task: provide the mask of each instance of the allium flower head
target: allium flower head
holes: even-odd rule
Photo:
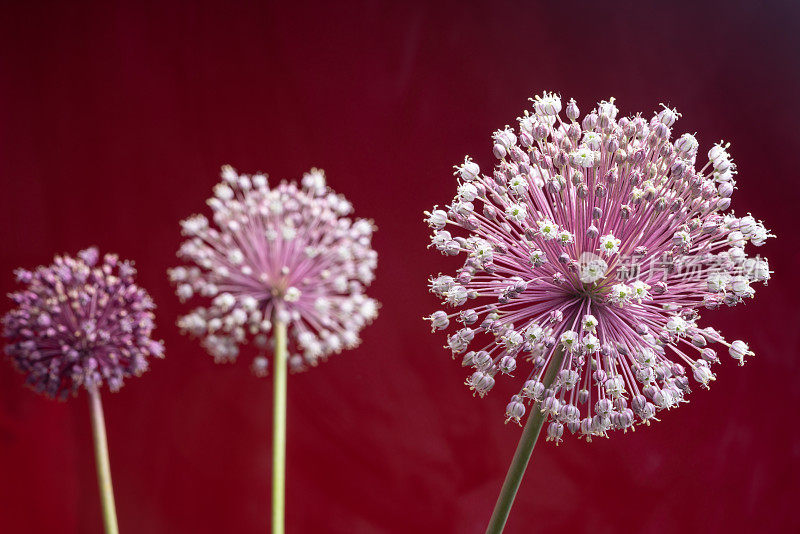
[[[178,323],[183,330],[203,339],[203,345],[219,363],[237,359],[241,344],[251,338],[260,351],[253,363],[253,371],[261,377],[267,373],[266,353],[274,320],[289,324],[292,356],[289,361],[292,370],[301,370],[327,356],[359,345],[359,331],[377,316],[378,303],[364,294],[364,288],[373,281],[378,254],[370,247],[374,225],[370,220],[348,218],[353,211],[350,202],[327,187],[324,172],[315,168],[303,176],[301,187],[285,181],[271,188],[265,175],[241,175],[227,165],[222,170],[222,181],[214,187],[214,196],[207,201],[213,212],[213,225],[202,215],[193,215],[182,222],[183,234],[188,237],[178,252],[179,257],[195,265],[170,269],[169,275],[182,301],[198,296],[207,299],[207,304],[182,317]]]
[[[736,168],[723,142],[710,148],[707,162],[696,168],[699,143],[693,134],[671,135],[679,113],[664,106],[649,121],[639,115],[619,119],[614,99],[602,102],[582,119],[574,99],[568,102],[563,119],[561,97],[546,93],[533,99],[534,113],[524,112],[517,131],[507,127],[492,136],[497,164],[487,176],[469,156],[456,169],[458,193],[449,205],[425,213],[433,232],[431,245],[446,255],[465,254],[465,263],[453,276],[441,275],[431,278],[430,289],[449,307],[467,306],[460,311],[437,310],[429,317],[433,330],[457,329],[446,338],[452,353],[463,355],[463,366],[475,368],[465,383],[483,397],[501,375],[516,376],[520,389],[507,406],[506,419],[519,422],[525,413],[525,402],[537,401],[550,419],[548,439],[560,441],[565,428],[587,438],[655,419],[657,411],[684,403],[692,380],[706,388],[715,378],[710,366],[718,362],[717,350],[725,350],[740,363],[753,354],[743,341],[728,342],[714,328],[699,326],[700,310],[734,305],[754,296],[753,282],[767,282],[771,272],[765,259],[745,253],[746,244],[760,246],[771,235],[759,220],[727,213],[735,185]],[[546,371],[558,371],[550,388],[542,382]]]
[[[27,383],[37,391],[51,397],[62,399],[77,392],[80,387],[99,387],[105,382],[111,391],[117,391],[123,384],[124,377],[138,376],[148,369],[148,356],[163,357],[163,343],[150,338],[154,325],[153,302],[145,290],[134,284],[135,270],[131,262],[119,260],[116,255],[106,254],[101,262],[96,247],[80,251],[77,258],[56,256],[52,265],[39,267],[32,271],[21,269],[15,271],[16,279],[27,287],[9,296],[18,305],[3,317],[4,335],[8,341],[6,351],[19,371],[27,374]]]

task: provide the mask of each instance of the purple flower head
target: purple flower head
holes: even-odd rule
[[[507,127],[493,134],[493,152],[498,161],[487,176],[470,157],[456,167],[457,195],[449,205],[425,213],[433,232],[431,245],[445,255],[465,254],[465,263],[453,276],[439,275],[430,279],[430,290],[448,306],[468,309],[434,312],[429,318],[433,330],[457,329],[446,338],[452,354],[463,354],[463,365],[474,369],[465,383],[483,397],[503,374],[517,377],[521,387],[508,404],[505,417],[518,423],[525,413],[525,403],[536,402],[549,418],[548,439],[560,442],[565,428],[588,439],[615,429],[627,430],[636,422],[649,424],[659,410],[679,405],[690,391],[690,378],[705,388],[716,378],[710,367],[718,361],[714,344],[740,363],[754,355],[743,341],[728,342],[715,329],[699,326],[700,310],[737,304],[754,296],[753,282],[767,283],[771,272],[766,259],[745,253],[746,244],[761,246],[771,234],[752,216],[739,217],[727,212],[735,185],[736,168],[724,143],[715,144],[708,153],[708,161],[696,170],[698,140],[689,133],[670,140],[679,113],[665,106],[648,121],[639,115],[620,119],[613,99],[602,102],[581,120],[577,104],[571,99],[563,119],[561,97],[547,93],[532,99],[534,110],[520,117],[518,131]],[[552,384],[544,384],[545,376],[554,376]]]
[[[364,294],[364,288],[373,281],[378,254],[371,248],[371,238],[375,227],[370,220],[349,218],[353,208],[348,201],[327,187],[324,172],[315,168],[303,176],[301,187],[287,181],[270,188],[265,175],[240,175],[230,166],[222,168],[222,181],[214,187],[215,196],[207,201],[213,212],[213,225],[203,215],[194,215],[181,222],[186,239],[177,256],[195,265],[170,269],[169,275],[182,301],[198,296],[209,299],[208,303],[181,318],[178,323],[182,330],[203,339],[203,345],[218,362],[234,361],[238,355],[240,345],[251,337],[260,354],[253,360],[253,371],[261,377],[267,373],[266,355],[273,323],[278,320],[289,325],[291,355],[289,361],[292,370],[302,370],[333,353],[359,345],[359,331],[377,316],[378,303]]]
[[[132,262],[119,260],[116,255],[106,254],[100,263],[97,248],[90,248],[80,252],[77,258],[56,256],[52,265],[39,267],[33,271],[18,269],[15,273],[18,281],[27,287],[9,296],[18,305],[3,317],[4,335],[8,341],[6,351],[19,371],[27,374],[27,383],[37,391],[53,398],[64,399],[70,394],[76,394],[80,387],[100,387],[104,381],[112,392],[120,389],[125,378],[140,375],[148,369],[148,356],[163,358],[163,343],[150,338],[154,325],[154,304],[147,292],[134,283],[135,270]]]

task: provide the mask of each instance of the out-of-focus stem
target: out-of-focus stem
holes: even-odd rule
[[[285,490],[286,446],[287,366],[287,325],[277,320],[274,325],[275,347],[273,362],[274,385],[273,418],[273,453],[272,476],[272,534],[283,534],[285,521]]]
[[[88,387],[95,455],[98,480],[104,526],[106,534],[119,534],[111,476],[104,416],[100,393],[97,387]]]

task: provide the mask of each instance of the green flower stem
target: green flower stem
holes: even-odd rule
[[[287,325],[277,320],[274,324],[274,332],[275,348],[273,362],[274,388],[273,415],[273,454],[272,477],[272,534],[283,534],[285,521],[285,486],[286,452],[287,374]]]
[[[118,534],[119,531],[117,521],[111,475],[106,433],[103,410],[100,393],[96,386],[87,388],[89,395],[93,437],[97,472],[104,526],[106,534]]]
[[[491,518],[486,530],[486,534],[500,534],[503,530],[522,479],[528,464],[546,416],[539,408],[539,402],[534,402],[531,407],[531,412],[526,423],[516,450],[502,487]],[[543,380],[545,388],[550,387],[560,369],[564,354],[563,349],[558,348],[554,353]]]

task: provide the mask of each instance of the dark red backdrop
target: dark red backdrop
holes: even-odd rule
[[[720,7],[581,6],[495,2],[484,7],[364,2],[343,7],[271,5],[218,7],[190,2],[31,6],[23,2],[3,6],[0,27],[0,292],[12,290],[12,268],[47,263],[54,252],[73,252],[92,243],[137,260],[141,282],[159,303],[158,334],[166,340],[167,359],[105,401],[121,531],[126,534],[265,532],[267,512],[271,383],[251,375],[246,365],[216,366],[195,341],[179,336],[173,321],[183,311],[164,276],[179,242],[178,219],[202,209],[222,163],[292,179],[313,165],[326,168],[331,185],[351,199],[361,216],[376,218],[380,266],[372,294],[384,302],[380,319],[364,332],[364,345],[306,374],[289,377],[288,532],[372,533],[377,532],[482,533],[520,431],[502,421],[508,386],[483,399],[474,399],[462,384],[465,375],[419,318],[437,305],[424,286],[428,273],[454,269],[456,264],[428,251],[421,211],[451,198],[455,188],[451,166],[469,153],[490,164],[490,131],[514,122],[533,94],[549,89],[577,98],[584,111],[602,98],[616,96],[623,112],[651,112],[663,101],[684,112],[678,131],[698,132],[704,150],[720,138],[730,139],[741,173],[734,208],[761,216],[780,237],[763,248],[777,274],[749,305],[704,316],[730,335],[749,340],[758,354],[744,369],[727,359],[711,392],[696,390],[689,405],[665,414],[658,425],[590,444],[571,439],[558,448],[540,443],[510,519],[508,532],[714,532],[797,531],[799,362],[797,295],[798,112],[800,27],[797,8],[742,2]],[[15,533],[100,533],[100,518],[85,396],[60,404],[34,395],[5,361],[0,369],[0,531]]]

